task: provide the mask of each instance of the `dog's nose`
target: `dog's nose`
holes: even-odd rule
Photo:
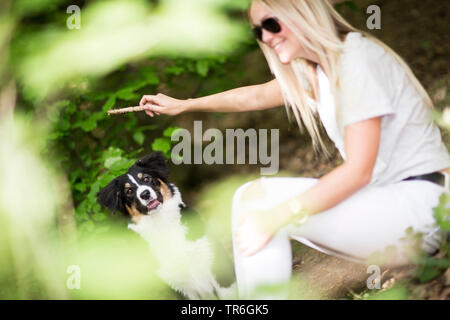
[[[148,190],[144,190],[140,195],[141,199],[146,200],[150,199],[150,191]]]

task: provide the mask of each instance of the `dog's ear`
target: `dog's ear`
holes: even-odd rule
[[[122,199],[120,187],[118,177],[110,182],[107,186],[100,190],[97,194],[97,199],[99,204],[106,207],[113,213],[119,211],[126,214],[125,209]]]
[[[159,176],[162,180],[166,182],[168,181],[169,171],[166,163],[166,159],[163,153],[159,151],[156,151],[146,156],[139,160],[137,160],[136,165],[154,173]]]

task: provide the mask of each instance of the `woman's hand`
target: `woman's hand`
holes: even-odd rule
[[[160,93],[156,95],[144,95],[140,101],[139,106],[146,106],[150,108],[145,111],[149,116],[153,117],[154,113],[158,115],[162,114],[171,115],[171,116],[180,114],[186,110],[186,100],[181,100],[170,97]]]
[[[238,247],[242,254],[249,256],[254,254],[264,247],[282,226],[286,225],[289,221],[289,213],[284,206],[278,206],[268,210],[260,211],[248,211],[239,215],[242,217],[238,224],[237,230],[235,236]]]

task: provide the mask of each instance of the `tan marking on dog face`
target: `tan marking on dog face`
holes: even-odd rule
[[[143,176],[143,174],[142,173],[138,173],[137,175],[138,179],[142,180]]]
[[[160,179],[157,180],[161,183],[161,189],[160,189],[163,199],[164,203],[167,199],[168,201],[172,196],[171,192],[168,186]]]
[[[125,183],[125,188],[131,188],[131,184],[129,183]]]
[[[134,205],[131,207],[130,207],[127,205],[125,205],[126,208],[131,217],[131,220],[137,224],[144,215],[138,211],[136,207]]]

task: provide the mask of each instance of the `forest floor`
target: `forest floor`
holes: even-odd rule
[[[450,105],[450,73],[450,45],[448,27],[450,5],[449,1],[421,0],[371,1],[362,0],[354,2],[361,8],[366,8],[370,3],[380,6],[382,13],[382,30],[369,31],[386,43],[403,57],[429,92],[439,109]],[[294,277],[301,278],[302,289],[297,291],[293,289],[293,299],[309,298],[322,298],[335,299],[339,298],[360,299],[368,292],[366,281],[370,275],[367,271],[367,267],[334,257],[326,255],[293,241],[294,253]],[[222,129],[231,128],[280,128],[280,171],[287,172],[292,176],[319,177],[343,162],[335,148],[330,160],[314,154],[307,137],[299,133],[295,125],[279,127],[281,123],[288,124],[284,107],[255,113],[241,114],[230,114],[216,121],[205,118],[206,126]],[[450,299],[450,269],[445,270],[431,282],[421,283],[414,277],[414,266],[401,268],[382,269],[382,280],[381,287],[385,290],[400,282],[406,290],[402,297],[412,299]],[[204,165],[190,173],[200,183],[187,190],[184,196],[188,203],[200,208],[205,207],[205,195],[225,176],[241,175],[255,173],[255,166],[238,165],[240,166],[228,166],[225,173],[222,166],[209,166],[206,170]],[[261,81],[270,78],[264,58],[259,52],[253,52],[243,62],[243,67],[259,69],[262,74]],[[346,9],[343,14],[354,26],[367,31],[365,16]],[[189,127],[193,120],[186,116],[184,127]],[[444,141],[450,142],[447,133]],[[330,149],[334,147],[329,140]]]

